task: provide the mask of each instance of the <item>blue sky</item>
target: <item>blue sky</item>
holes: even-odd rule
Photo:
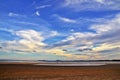
[[[119,37],[120,31],[120,0],[0,0],[0,59],[10,59],[31,60],[82,60],[113,59],[120,59],[120,35]]]

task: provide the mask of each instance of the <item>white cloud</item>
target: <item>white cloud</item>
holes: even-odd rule
[[[106,1],[104,0],[95,0],[96,2],[103,3]]]
[[[10,16],[19,16],[19,15],[11,12],[7,15]]]
[[[67,41],[72,40],[81,39],[91,37],[97,36],[96,35],[95,33],[87,32],[81,33],[83,32],[76,32],[72,33],[69,37],[66,38],[68,39],[62,41]]]
[[[21,30],[23,31],[18,31],[17,30],[16,35],[22,38],[22,41],[24,38],[24,40],[32,42],[30,43],[35,43],[41,46],[44,45],[46,45],[42,42],[44,39],[44,37],[42,37],[42,33],[38,32],[34,30]]]
[[[59,17],[59,19],[65,22],[72,23],[76,23],[76,21],[68,18],[63,17]]]
[[[38,16],[40,16],[40,15],[39,11],[37,11],[34,13]]]
[[[43,35],[45,39],[51,38],[52,37],[59,36],[61,34],[59,32],[52,30],[54,31],[51,31],[43,32]],[[49,34],[49,35],[48,36],[48,34]]]
[[[94,51],[99,51],[110,50],[116,48],[120,48],[120,42],[115,42],[110,44],[108,43],[104,43],[100,45],[97,47],[93,48]]]
[[[104,25],[94,25],[90,28],[96,31],[98,33],[102,33],[108,31],[112,29],[112,27]]]
[[[47,44],[46,45],[43,41],[45,38],[41,35],[43,34],[34,30],[19,30],[21,31],[17,31],[15,32],[16,36],[17,36],[21,39],[9,41],[3,42],[1,44],[5,52],[8,51],[16,51],[16,53],[19,52],[24,52],[22,53],[27,52],[35,52],[33,51],[38,52],[42,51],[42,49],[41,51],[42,47],[46,46]]]
[[[116,17],[114,19],[110,20],[103,24],[100,24],[98,25],[99,24],[93,25],[89,28],[93,30],[94,30],[98,33],[102,33],[101,34],[108,32],[111,32],[112,30],[112,32],[120,29],[119,24],[120,26],[120,14],[116,15]]]
[[[37,6],[36,9],[41,9],[49,7],[51,7],[51,5],[40,5],[42,6]]]
[[[49,36],[53,37],[54,36],[58,36],[60,34],[56,31],[51,31],[50,35]]]
[[[77,21],[76,20],[64,17],[62,17],[56,14],[52,15],[54,16],[60,20],[64,22],[71,23],[76,23]]]
[[[9,11],[8,16],[13,17],[27,17],[24,15],[19,14],[11,12],[10,12]]]

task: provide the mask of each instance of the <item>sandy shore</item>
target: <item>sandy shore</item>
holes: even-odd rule
[[[24,64],[17,63],[13,64],[8,63],[6,64],[0,63],[0,80],[120,80],[120,64],[115,64],[99,66],[89,66],[83,67],[85,66],[77,67],[68,66],[70,67],[49,66],[42,66],[38,65]]]

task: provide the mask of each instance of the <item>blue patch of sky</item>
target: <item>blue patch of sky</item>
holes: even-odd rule
[[[5,41],[14,40],[16,36],[11,34],[10,32],[2,31],[0,29],[0,39],[1,41]]]
[[[52,37],[47,39],[42,42],[44,42],[50,45],[52,45],[52,44],[60,41],[66,38],[66,36],[55,36],[57,37]]]

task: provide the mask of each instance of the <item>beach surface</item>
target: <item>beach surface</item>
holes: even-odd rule
[[[112,64],[97,66],[54,66],[38,65],[33,65],[30,63],[13,63],[15,64],[11,63],[0,63],[0,80],[120,80],[120,64]]]

